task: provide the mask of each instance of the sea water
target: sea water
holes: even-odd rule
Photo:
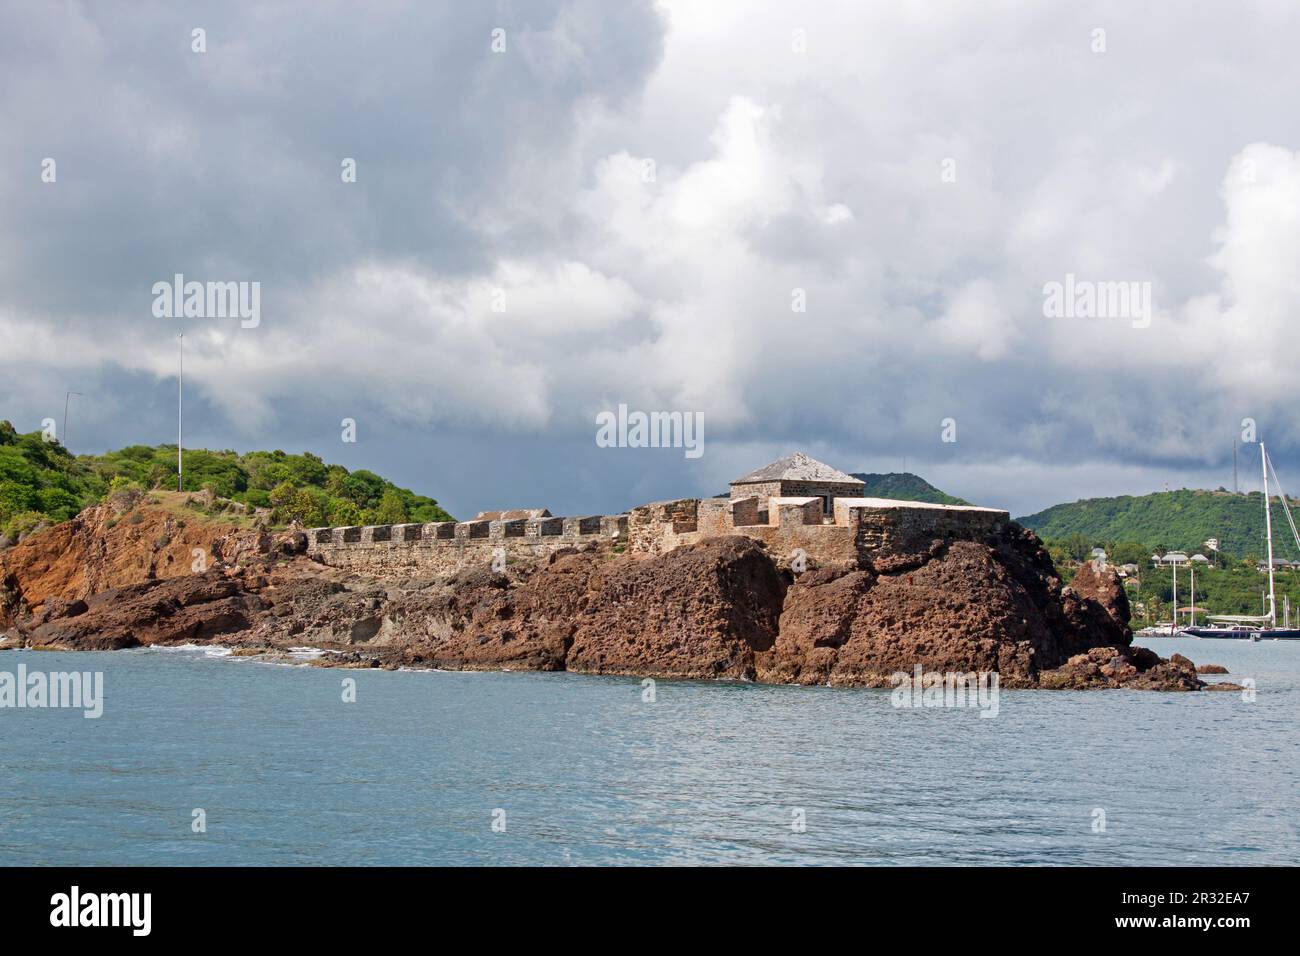
[[[1148,647],[1230,667],[1228,681],[1254,684],[1247,693],[1001,691],[997,718],[982,720],[977,709],[893,708],[888,690],[662,681],[558,674],[343,670],[307,666],[277,665],[199,648],[91,653],[0,652],[0,670],[103,672],[103,714],[91,720],[75,709],[0,709],[0,864],[356,864],[583,865],[606,864],[1296,864],[1300,859],[1296,822],[1300,814],[1300,644],[1187,639],[1150,639]]]

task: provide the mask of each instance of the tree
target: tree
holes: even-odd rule
[[[1065,544],[1067,553],[1076,561],[1082,561],[1089,557],[1092,547],[1090,539],[1080,533],[1076,532],[1067,538]]]
[[[332,498],[341,498],[346,497],[346,480],[348,473],[346,469],[341,466],[334,465],[329,467],[325,484],[325,489]]]
[[[15,481],[0,481],[0,519],[6,519],[11,516],[24,512],[35,511],[40,507],[40,496],[34,487]]]
[[[286,480],[281,482],[272,489],[269,496],[272,507],[277,508],[281,508],[289,506],[297,493],[297,488],[290,482]]]
[[[1117,542],[1109,551],[1112,563],[1120,565],[1132,563],[1141,566],[1148,560],[1152,551],[1141,543],[1129,542]]]
[[[321,458],[309,452],[301,455],[295,455],[287,456],[284,463],[289,470],[290,476],[294,483],[301,486],[306,485],[321,486],[327,481],[328,471]]]
[[[329,524],[334,527],[353,526],[361,523],[361,511],[354,503],[345,499],[336,499],[331,502],[329,513]]]
[[[317,496],[307,489],[300,489],[294,496],[288,508],[290,520],[296,520],[309,527],[320,527],[326,522],[322,506]]]
[[[381,524],[387,524],[404,523],[409,519],[406,505],[398,491],[394,488],[389,488],[383,492],[377,510],[377,522]]]
[[[81,509],[81,504],[77,497],[62,488],[52,487],[40,490],[39,498],[41,511],[50,516],[55,523],[68,520],[75,516]]]
[[[296,511],[298,490],[291,482],[283,481],[274,487],[271,491],[269,497],[272,508],[271,522],[278,524],[287,524],[293,520]]]
[[[362,508],[372,508],[376,507],[388,485],[384,479],[372,472],[362,469],[358,469],[346,477],[343,483],[347,497]]]

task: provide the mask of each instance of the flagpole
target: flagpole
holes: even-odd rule
[[[178,492],[183,491],[182,427],[183,405],[183,333],[178,335],[179,349],[178,378]]]
[[[67,421],[70,396],[74,394],[79,396],[83,394],[72,391],[65,391],[65,409],[63,419],[62,443],[65,449],[68,449]]]

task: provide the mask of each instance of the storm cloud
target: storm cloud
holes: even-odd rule
[[[0,4],[0,413],[26,431],[61,413],[65,389],[78,390],[68,437],[76,452],[173,440],[177,332],[186,333],[187,428],[194,446],[309,450],[352,467],[371,467],[463,514],[492,507],[548,506],[558,514],[615,510],[653,498],[723,491],[728,478],[801,448],[846,470],[913,470],[954,494],[1021,513],[1080,496],[1231,483],[1231,440],[1254,418],[1285,475],[1300,460],[1292,334],[1300,307],[1300,118],[1287,100],[1300,81],[1300,14],[1286,4],[968,4],[553,2],[484,4]],[[153,316],[151,287],[179,273],[192,280],[260,282],[261,322]],[[702,414],[706,439],[699,459],[675,449],[597,447],[596,417],[616,407]],[[1150,319],[1044,315],[1045,286],[1072,277],[1093,283],[1148,283]],[[341,419],[357,420],[358,444],[340,442]]]

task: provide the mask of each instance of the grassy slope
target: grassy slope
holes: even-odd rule
[[[1137,542],[1152,550],[1203,551],[1206,538],[1218,537],[1222,553],[1236,557],[1262,556],[1265,550],[1263,500],[1261,493],[1238,494],[1222,491],[1180,490],[1133,497],[1098,498],[1057,505],[1036,514],[1016,519],[1022,524],[1035,530],[1043,539],[1059,541],[1080,533],[1096,546],[1111,542]],[[1279,501],[1273,500],[1274,547],[1276,557],[1300,559]],[[1294,513],[1298,502],[1290,502]]]
[[[184,453],[184,489],[191,492],[211,488],[216,495],[257,507],[273,508],[276,522],[297,518],[308,524],[377,523],[387,521],[439,521],[452,519],[433,499],[416,494],[370,472],[329,465],[313,454],[291,455],[280,451],[240,453],[194,449]],[[40,432],[18,434],[8,422],[0,421],[0,534],[12,540],[35,526],[65,521],[118,486],[175,489],[176,446],[133,446],[98,456],[73,456],[59,444],[45,441]]]

